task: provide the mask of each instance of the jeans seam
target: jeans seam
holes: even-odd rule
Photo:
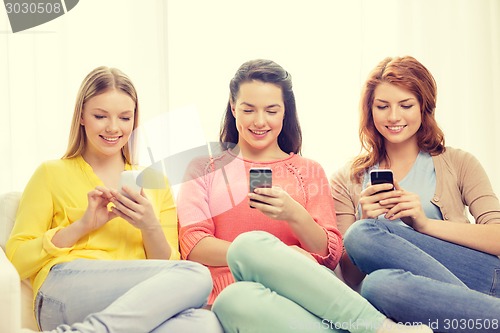
[[[497,294],[497,288],[498,284],[500,281],[500,268],[495,268],[494,271],[492,282],[492,286],[490,290],[490,295],[492,296],[496,296]]]

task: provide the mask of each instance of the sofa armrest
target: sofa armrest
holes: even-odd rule
[[[18,273],[6,256],[3,250],[0,247],[0,332],[18,332],[21,326],[21,302],[20,279]]]
[[[14,224],[17,210],[22,193],[18,192],[12,191],[0,195],[0,332],[17,332],[21,327],[31,329],[37,332],[37,327],[33,312],[33,292],[30,282],[27,280],[20,281],[20,278],[15,268],[8,259],[5,254],[5,246]]]
[[[5,246],[9,237],[15,222],[16,213],[19,205],[19,203],[22,193],[18,192],[12,191],[0,195],[0,247],[5,250]]]

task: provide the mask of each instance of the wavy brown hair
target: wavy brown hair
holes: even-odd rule
[[[437,93],[437,88],[435,80],[430,72],[421,63],[411,56],[404,57],[388,57],[381,61],[369,75],[361,93],[360,108],[359,136],[361,143],[361,153],[354,159],[351,169],[351,178],[357,182],[361,180],[364,171],[387,158],[387,154],[384,143],[384,138],[375,127],[372,112],[374,97],[374,92],[377,86],[382,83],[389,83],[408,91],[415,95],[420,103],[422,123],[416,134],[419,149],[432,155],[437,155],[445,151],[444,135],[435,119],[435,112]]]
[[[223,149],[225,150],[237,144],[239,136],[236,126],[236,121],[231,110],[231,102],[235,102],[238,96],[241,84],[255,80],[276,85],[281,88],[285,110],[285,115],[282,129],[278,137],[278,144],[281,150],[287,153],[293,152],[299,154],[301,150],[302,140],[302,135],[300,125],[298,119],[295,99],[292,87],[292,80],[291,75],[278,64],[270,60],[260,59],[248,61],[241,65],[229,83],[230,95],[221,125],[220,134],[219,139]]]
[[[139,112],[139,106],[136,89],[127,75],[115,68],[100,66],[91,71],[84,79],[77,95],[67,149],[62,159],[75,157],[81,155],[86,145],[86,136],[84,127],[81,124],[81,119],[85,103],[93,97],[109,91],[115,89],[126,94],[131,97],[135,104],[133,129],[135,130],[138,126]],[[122,154],[125,161],[130,164],[134,164],[134,159],[136,152],[136,135],[132,134],[127,143],[122,149]]]

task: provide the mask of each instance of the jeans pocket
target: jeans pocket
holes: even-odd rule
[[[494,269],[492,282],[492,286],[490,291],[490,295],[496,297],[500,297],[500,294],[498,294],[499,290],[500,278],[500,268],[496,269]]]
[[[39,292],[36,298],[36,305],[35,312],[38,326],[43,330],[53,330],[58,326],[62,324],[66,323],[65,316],[64,305],[60,302],[56,300],[50,298],[45,295],[41,292]]]

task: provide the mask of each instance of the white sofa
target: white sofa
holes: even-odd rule
[[[0,332],[5,333],[11,333],[20,332],[21,328],[27,328],[38,331],[33,312],[33,292],[30,284],[28,280],[21,281],[17,271],[7,258],[5,254],[5,245],[13,226],[21,194],[20,192],[11,192],[0,195],[0,294]]]

